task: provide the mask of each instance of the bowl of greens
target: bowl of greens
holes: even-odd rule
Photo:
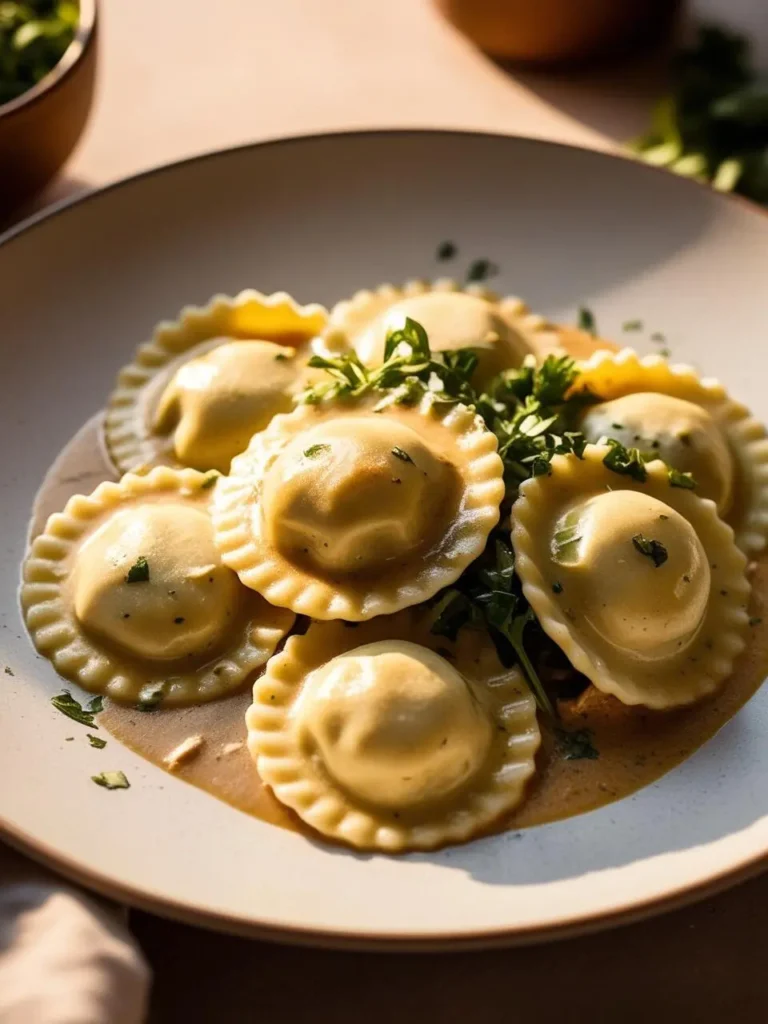
[[[97,0],[0,0],[0,165],[3,169],[3,187],[0,196],[0,209],[5,213],[14,205],[38,192],[60,168],[78,141],[89,115],[93,96],[96,55]]]

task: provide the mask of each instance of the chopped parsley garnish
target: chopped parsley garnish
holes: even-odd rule
[[[439,245],[436,251],[436,259],[439,261],[445,261],[453,259],[458,254],[457,246],[452,241],[446,240]]]
[[[589,307],[581,306],[578,311],[578,315],[577,324],[580,329],[594,336],[597,336],[597,331],[596,320],[593,312]]]
[[[759,625],[762,621],[762,617],[750,617],[748,625],[752,627]]]
[[[146,556],[139,556],[134,564],[129,570],[125,578],[126,583],[131,584],[149,581],[150,577],[149,565]]]
[[[207,473],[201,484],[201,489],[206,490],[212,488],[217,482],[221,474],[217,470],[212,470]]]
[[[4,670],[5,674],[9,675],[10,676],[14,676],[14,673],[10,666],[5,666]]]
[[[672,467],[668,467],[668,476],[669,484],[673,487],[688,489],[695,489],[696,485],[696,481],[690,472],[682,472],[677,470]]]
[[[394,446],[391,451],[392,455],[404,462],[414,464],[412,458],[401,448],[397,446]]]
[[[651,340],[657,343],[662,344],[666,343],[666,336],[661,332],[657,331],[651,334]]]
[[[329,451],[331,447],[329,444],[318,443],[311,446],[304,450],[303,454],[305,458],[314,459],[326,451]]]
[[[156,683],[148,683],[141,687],[136,708],[142,712],[150,712],[155,710],[161,703],[164,698],[166,690],[166,682],[158,682]]]
[[[92,781],[98,785],[109,790],[122,789],[126,789],[130,788],[130,784],[125,774],[121,771],[105,771],[91,777]]]
[[[599,752],[593,744],[591,730],[586,728],[569,732],[564,729],[557,729],[555,733],[557,748],[564,760],[595,759],[599,758]]]
[[[632,332],[641,331],[643,328],[643,321],[639,319],[632,319],[624,322],[621,329],[625,332]]]
[[[99,697],[93,698],[85,708],[77,700],[73,698],[70,692],[65,690],[60,694],[51,698],[51,702],[57,710],[79,724],[92,728],[99,729],[94,720],[94,715],[103,711],[103,698]]]
[[[665,546],[659,540],[646,538],[641,534],[637,534],[632,537],[632,542],[637,551],[644,556],[650,558],[653,562],[654,566],[658,568],[668,560],[668,552]]]
[[[107,741],[101,738],[88,733],[87,736],[91,747],[98,749],[102,749],[107,746]]]
[[[290,357],[285,353],[279,353],[274,356],[274,361],[288,361]]]
[[[481,258],[473,261],[470,265],[467,272],[466,279],[467,283],[479,282],[497,274],[499,270],[498,266],[490,260]]]
[[[615,439],[609,438],[607,442],[611,449],[603,460],[604,465],[615,473],[629,476],[638,482],[645,482],[647,474],[644,461],[640,452],[637,448],[627,448]]]

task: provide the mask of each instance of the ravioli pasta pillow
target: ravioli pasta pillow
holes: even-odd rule
[[[426,396],[418,406],[390,405],[378,412],[372,399],[299,406],[292,414],[276,417],[265,432],[255,435],[247,451],[233,460],[231,474],[218,485],[213,512],[217,543],[224,562],[236,571],[244,584],[263,594],[270,602],[318,619],[363,620],[425,601],[454,580],[482,552],[489,534],[498,521],[504,488],[496,438],[476,415],[462,405],[435,404]]]
[[[632,349],[625,349],[617,354],[599,352],[582,365],[576,388],[589,391],[601,401],[586,408],[580,427],[591,442],[610,436],[626,446],[639,448],[646,454],[660,457],[680,471],[691,473],[700,496],[714,500],[721,515],[733,526],[737,543],[748,555],[763,550],[768,538],[768,437],[764,428],[743,405],[731,399],[718,381],[701,377],[689,366],[670,364],[657,355],[639,357]]]
[[[659,460],[647,465],[643,481],[615,473],[604,462],[613,450],[607,446],[588,445],[581,460],[574,455],[553,456],[550,474],[525,481],[512,511],[512,539],[522,588],[544,631],[559,645],[573,666],[597,687],[624,702],[662,709],[693,703],[712,692],[730,675],[735,658],[744,648],[750,587],[745,575],[746,559],[734,542],[732,529],[720,520],[713,503],[671,483],[667,466]]]
[[[249,748],[261,777],[278,798],[318,832],[356,847],[394,851],[431,848],[469,838],[520,803],[535,768],[534,757],[540,741],[535,702],[518,670],[503,669],[487,636],[466,630],[456,645],[430,634],[428,621],[406,612],[369,621],[354,629],[341,622],[314,623],[305,635],[291,637],[282,653],[270,659],[265,675],[254,685],[254,701],[246,716]]]
[[[164,704],[206,701],[238,688],[255,669],[263,665],[292,625],[295,617],[284,609],[270,606],[263,598],[241,585],[235,573],[223,564],[215,546],[209,510],[215,476],[158,466],[147,475],[126,474],[119,483],[103,482],[90,496],[72,496],[61,513],[51,515],[44,531],[33,541],[24,565],[21,598],[27,626],[37,649],[52,661],[58,673],[87,689],[123,701],[161,698]]]
[[[190,466],[197,469],[227,471],[232,457],[244,450],[254,433],[265,428],[274,414],[291,410],[294,396],[307,384],[306,362],[311,353],[310,341],[325,327],[327,311],[319,305],[300,306],[283,291],[268,296],[249,289],[232,298],[217,295],[205,308],[185,307],[177,321],[160,323],[151,341],[139,348],[132,363],[121,371],[107,407],[105,433],[108,452],[120,470],[130,470],[147,463],[168,462]]]
[[[526,304],[516,297],[501,297],[483,285],[470,284],[463,287],[451,280],[442,279],[432,283],[418,280],[409,282],[400,287],[388,283],[373,290],[363,290],[334,306],[320,341],[328,351],[336,351],[353,348],[365,366],[374,366],[382,363],[387,333],[404,328],[406,317],[419,322],[427,333],[432,353],[436,355],[467,348],[472,349],[480,358],[473,382],[480,387],[502,370],[519,367],[527,355],[532,353],[541,358],[558,348],[558,333],[541,317],[530,312]]]

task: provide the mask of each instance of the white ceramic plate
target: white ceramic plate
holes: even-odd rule
[[[602,333],[618,337],[622,320],[639,317],[667,334],[675,356],[720,377],[764,419],[768,419],[766,324],[768,320],[768,219],[754,208],[643,165],[586,151],[515,138],[450,133],[386,132],[305,138],[223,152],[142,175],[53,212],[5,238],[0,248],[2,374],[0,495],[4,514],[0,555],[0,659],[15,675],[0,674],[0,820],[8,838],[94,888],[169,915],[243,933],[353,945],[449,945],[529,940],[627,919],[702,893],[757,868],[768,854],[768,688],[764,690],[699,753],[653,786],[593,813],[515,835],[500,835],[432,854],[395,858],[355,855],[261,823],[168,775],[111,741],[109,759],[83,742],[64,742],[75,730],[48,703],[61,686],[49,664],[35,655],[21,624],[16,594],[30,508],[41,478],[66,440],[103,404],[116,372],[158,320],[220,291],[289,289],[299,300],[329,304],[363,286],[446,273],[433,257],[438,242],[452,238],[460,247],[459,269],[478,256],[492,258],[502,270],[493,285],[524,296],[534,309],[569,320],[581,302],[594,307]],[[105,768],[125,770],[133,784],[128,792],[109,792],[93,785],[90,775]]]

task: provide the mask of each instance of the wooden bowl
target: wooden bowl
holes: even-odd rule
[[[97,0],[79,0],[80,20],[75,36],[59,62],[39,83],[15,99],[0,106],[0,181],[0,212],[8,212],[12,207],[35,194],[53,177],[69,156],[80,136],[87,121],[93,99],[97,46]]]
[[[523,64],[544,65],[573,64],[599,57],[616,56],[659,37],[674,21],[682,0],[436,0],[437,5],[454,25],[480,48],[493,57]]]

